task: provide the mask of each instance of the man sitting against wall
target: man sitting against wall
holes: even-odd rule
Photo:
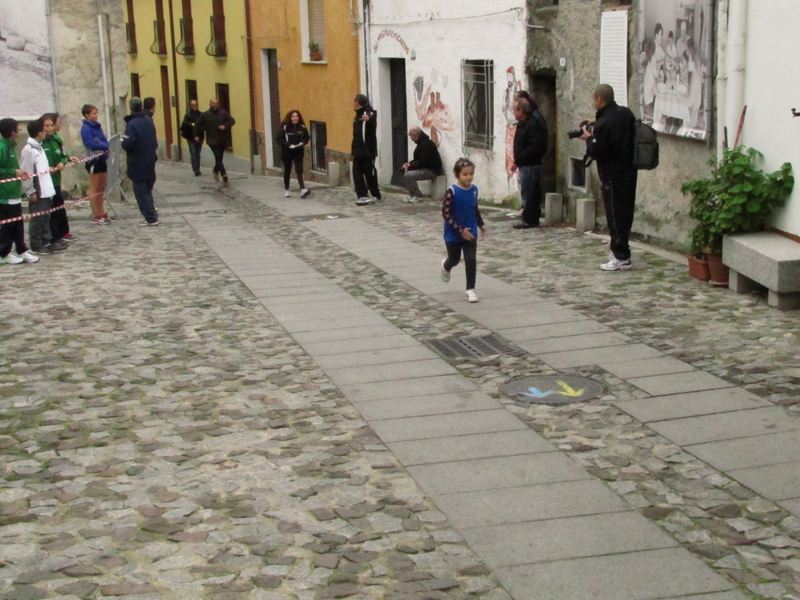
[[[404,175],[404,184],[411,196],[403,199],[404,202],[414,203],[423,197],[417,182],[423,180],[433,181],[443,174],[442,163],[437,146],[421,128],[415,126],[409,130],[408,136],[416,143],[412,161],[403,165]]]

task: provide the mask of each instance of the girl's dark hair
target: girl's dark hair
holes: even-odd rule
[[[281,128],[292,124],[291,119],[292,115],[296,113],[299,117],[299,124],[305,126],[304,120],[302,115],[299,110],[290,110],[285,116],[281,123]]]
[[[15,119],[11,118],[4,118],[0,120],[0,135],[6,139],[10,139],[14,132],[18,127],[18,123]]]
[[[368,107],[370,104],[369,99],[366,95],[360,94],[359,94],[355,96],[355,101],[358,102],[361,107]]]
[[[81,109],[81,112],[83,116],[87,116],[93,110],[97,110],[97,107],[93,105],[89,104],[85,104]]]
[[[55,124],[59,117],[58,113],[44,113],[40,118],[41,121],[50,120],[55,126]]]
[[[453,172],[457,178],[459,177],[461,172],[466,168],[475,166],[473,162],[466,158],[459,158],[456,162],[453,168]]]

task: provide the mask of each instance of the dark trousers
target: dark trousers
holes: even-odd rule
[[[540,166],[521,166],[519,170],[520,189],[523,207],[523,212],[521,218],[524,223],[531,225],[538,225],[541,217],[541,189]]]
[[[132,180],[132,184],[134,195],[141,213],[145,220],[150,223],[158,221],[158,217],[155,210],[152,192],[153,186],[155,182],[155,177],[145,179],[138,179]]]
[[[191,162],[191,166],[194,173],[199,172],[200,168],[201,155],[202,149],[202,142],[196,142],[193,140],[187,140],[190,156]]]
[[[10,223],[0,225],[0,257],[5,258],[11,251],[14,246],[18,255],[25,253],[28,249],[25,243],[25,236],[24,223],[21,219]],[[0,220],[4,220],[14,218],[22,217],[22,203],[16,204],[0,204]]]
[[[477,238],[471,241],[451,242],[446,242],[446,246],[448,255],[444,263],[444,267],[448,272],[460,262],[462,251],[465,265],[466,277],[466,290],[475,289],[476,280],[477,262],[476,258],[477,250]]]
[[[352,172],[355,191],[358,198],[368,197],[368,190],[375,199],[381,199],[381,194],[378,186],[377,173],[374,164],[374,159],[367,157],[354,157],[353,160]]]
[[[28,233],[32,250],[36,252],[41,250],[52,242],[52,238],[50,228],[50,214],[43,214],[29,219]],[[52,207],[52,196],[44,198],[40,198],[35,202],[29,202],[29,214],[47,211]]]
[[[611,175],[604,175],[602,179],[602,192],[610,238],[610,249],[618,260],[630,260],[631,253],[629,241],[634,215],[636,189],[638,172],[633,168]]]
[[[296,152],[282,157],[282,161],[284,166],[284,185],[286,190],[289,190],[291,174],[292,164],[294,164],[296,176],[301,189],[305,189],[303,174],[303,170],[304,152],[301,150],[300,152]]]
[[[219,145],[209,145],[215,159],[215,165],[212,172],[225,176],[226,172],[223,162],[225,145],[221,144]]]
[[[61,209],[50,214],[50,229],[53,242],[63,239],[65,235],[69,233],[69,224],[66,209]],[[55,208],[64,205],[64,199],[62,193],[61,186],[55,186],[56,193],[53,197],[52,207]]]

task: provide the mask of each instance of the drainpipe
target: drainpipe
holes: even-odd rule
[[[255,110],[254,87],[253,59],[252,54],[252,39],[250,9],[250,0],[245,0],[246,36],[246,63],[248,67],[248,76],[250,107],[250,144],[251,174],[255,174],[255,151],[258,146],[257,141]],[[260,146],[258,153],[260,157]]]
[[[54,93],[55,109],[55,113],[60,113],[59,89],[57,77],[57,67],[52,22],[50,6],[50,1],[46,0],[45,6],[46,16],[48,26],[50,53],[51,58],[52,56],[52,69],[51,73]]]
[[[725,113],[725,124],[728,129],[729,143],[733,143],[745,103],[745,83],[747,19],[748,0],[729,0],[728,14],[727,71],[728,76]]]
[[[98,27],[98,33],[100,48],[102,72],[104,103],[104,109],[107,127],[111,131],[111,124],[109,100],[108,83],[105,44],[105,29],[103,19],[103,15],[101,11],[100,0],[96,0],[97,19]]]
[[[363,0],[363,25],[364,49],[365,71],[365,88],[364,93],[368,95],[372,101],[372,96],[370,87],[371,83],[370,74],[370,55],[369,51],[370,41],[369,12],[370,4],[370,0]]]
[[[169,10],[170,28],[170,53],[172,60],[173,83],[175,103],[175,121],[174,130],[177,134],[174,138],[176,142],[177,156],[173,157],[173,162],[182,162],[182,138],[180,134],[180,125],[182,120],[180,106],[180,95],[178,81],[177,56],[175,38],[175,25],[173,5],[173,0],[169,0],[168,6]],[[166,106],[162,109],[168,112],[172,107]]]

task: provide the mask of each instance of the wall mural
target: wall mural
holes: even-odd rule
[[[425,85],[424,76],[417,76],[414,80],[415,104],[416,114],[423,130],[427,130],[428,134],[438,148],[443,140],[444,132],[452,132],[454,128],[454,120],[450,112],[450,108],[441,99],[441,91],[432,91],[432,87],[438,79],[438,75],[434,69],[431,78],[434,84]],[[443,84],[446,88],[446,79]]]
[[[516,120],[513,113],[513,106],[514,94],[521,89],[521,82],[516,79],[516,75],[515,68],[512,66],[507,69],[507,86],[504,92],[504,97],[502,111],[506,121],[505,150],[505,170],[507,178],[508,194],[507,199],[519,192],[518,175],[516,171],[512,169],[514,162],[514,138],[516,131]]]

